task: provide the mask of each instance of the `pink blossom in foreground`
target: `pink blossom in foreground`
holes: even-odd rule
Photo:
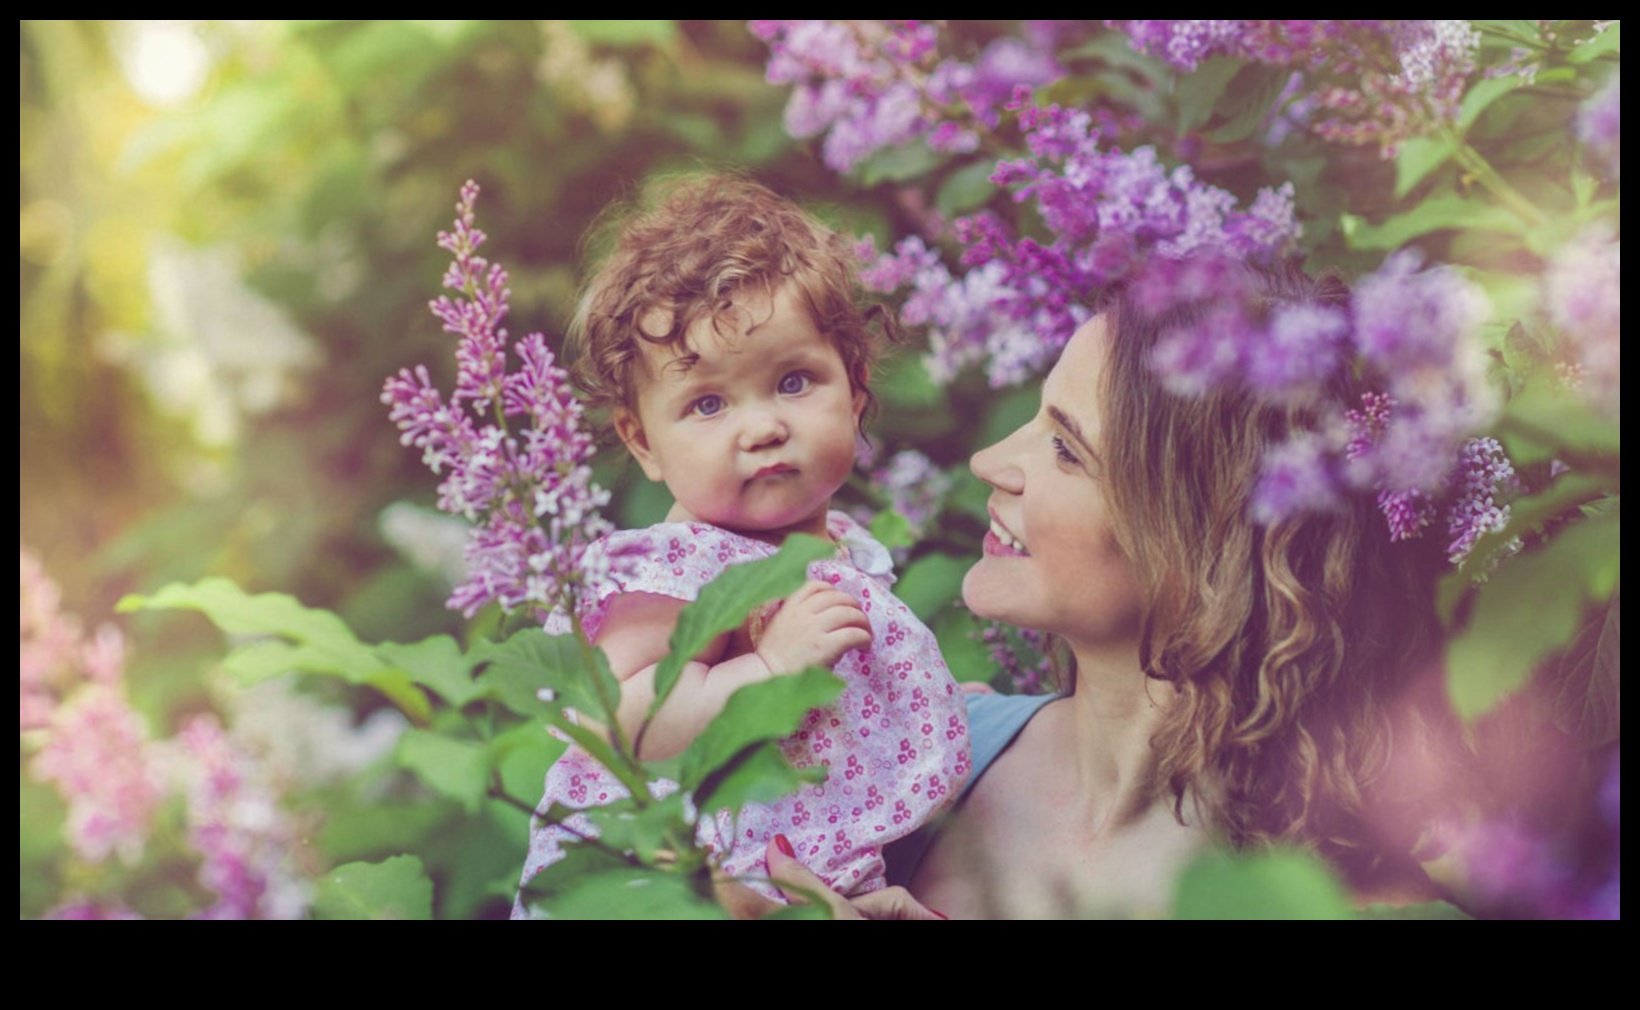
[[[87,684],[54,712],[47,742],[29,764],[35,777],[54,784],[68,805],[67,833],[70,844],[81,857],[96,863],[116,854],[129,863],[140,857],[156,810],[164,795],[164,781],[154,762],[146,724],[130,707],[119,687],[103,684]]]
[[[217,896],[215,902],[197,916],[205,919],[300,918],[306,907],[305,888],[287,867],[295,832],[274,791],[263,779],[261,767],[238,748],[211,717],[195,717],[177,734],[177,770],[186,791],[190,842],[200,855],[199,881]]]

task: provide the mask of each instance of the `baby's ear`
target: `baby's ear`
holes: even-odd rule
[[[852,406],[854,420],[858,428],[869,399],[869,368],[863,364],[858,367],[853,383]]]
[[[612,420],[617,434],[651,481],[663,481],[663,474],[658,460],[652,450],[639,418],[635,412],[625,407],[615,407]]]

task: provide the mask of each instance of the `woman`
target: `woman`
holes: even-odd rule
[[[1159,338],[1180,324],[1201,319],[1201,304],[1148,315],[1131,292],[1118,289],[1069,342],[1044,384],[1040,412],[1012,436],[974,456],[972,470],[992,488],[983,556],[963,581],[963,598],[976,615],[1053,633],[1063,650],[1063,695],[1045,699],[981,696],[970,699],[976,771],[966,798],[942,826],[889,853],[890,873],[910,889],[873,896],[844,913],[921,916],[921,905],[949,917],[1166,913],[1179,869],[1208,845],[1304,844],[1331,860],[1365,897],[1423,897],[1429,886],[1409,854],[1416,837],[1405,778],[1390,773],[1425,736],[1407,690],[1432,653],[1434,626],[1429,553],[1419,544],[1390,544],[1370,497],[1259,526],[1248,506],[1267,448],[1319,422],[1315,406],[1272,405],[1231,387],[1185,397],[1164,391],[1151,365]],[[1342,304],[1342,285],[1312,282],[1295,272],[1256,272],[1268,303]],[[813,883],[772,844],[770,872],[797,890]],[[1339,378],[1331,403],[1355,403],[1359,393]]]

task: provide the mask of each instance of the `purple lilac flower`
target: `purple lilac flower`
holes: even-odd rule
[[[1491,421],[1497,403],[1475,335],[1489,313],[1489,304],[1478,288],[1450,268],[1419,269],[1421,261],[1415,252],[1392,254],[1379,269],[1356,284],[1352,317],[1355,349],[1365,361],[1386,376],[1397,411],[1371,450],[1355,457],[1350,470],[1357,485],[1438,490],[1450,470],[1463,437]]]
[[[1604,167],[1613,179],[1620,178],[1620,74],[1614,73],[1608,83],[1585,102],[1579,111],[1577,129],[1579,139],[1596,163]]]
[[[1052,678],[1052,661],[1048,654],[1047,636],[1043,632],[1027,629],[1013,629],[996,622],[990,622],[980,633],[982,642],[988,647],[993,663],[1007,678],[1015,693],[1029,695],[1040,694],[1047,690]]]
[[[1479,36],[1467,21],[1289,21],[1186,20],[1182,21],[1107,21],[1109,25],[1127,34],[1134,49],[1151,54],[1188,73],[1210,56],[1224,55],[1292,69],[1305,75],[1307,84],[1301,100],[1312,106],[1304,121],[1320,136],[1346,143],[1378,144],[1384,157],[1392,156],[1399,141],[1431,132],[1455,118],[1468,80],[1475,71]]]
[[[233,744],[213,718],[201,716],[190,721],[177,736],[179,770],[187,787],[187,805],[190,841],[201,857],[199,881],[218,896],[216,902],[199,915],[206,919],[300,918],[306,907],[305,889],[286,867],[296,834],[274,791],[261,777],[258,766]]]
[[[1324,439],[1312,433],[1301,433],[1267,451],[1251,504],[1251,517],[1260,524],[1271,524],[1304,512],[1325,511],[1335,508],[1339,501],[1339,483],[1334,472],[1334,460]]]
[[[1509,506],[1498,501],[1507,493],[1516,489],[1516,473],[1500,443],[1489,437],[1468,439],[1460,453],[1457,471],[1454,476],[1455,499],[1448,513],[1448,558],[1455,565],[1467,556],[1477,540],[1486,533],[1500,531],[1507,525],[1510,515]]]
[[[1620,416],[1621,328],[1621,243],[1608,228],[1598,227],[1588,230],[1553,255],[1543,278],[1543,295],[1549,318],[1567,341],[1580,380],[1580,388],[1589,401],[1612,417]]]
[[[926,455],[914,450],[902,450],[890,458],[886,464],[872,471],[869,478],[873,487],[881,493],[889,508],[906,519],[915,537],[925,534],[937,516],[953,484],[951,476],[940,469]]]
[[[973,63],[938,56],[938,26],[926,21],[753,20],[749,28],[771,48],[766,78],[772,83],[795,85],[785,113],[786,130],[799,139],[823,135],[822,156],[831,169],[844,173],[877,150],[923,138],[938,151],[971,152],[979,145],[975,126],[995,127],[1001,106],[1018,86],[1035,87],[1061,75],[1049,50],[1018,39],[1001,39],[988,46]]]
[[[431,311],[458,337],[456,389],[447,404],[422,365],[386,380],[382,397],[406,444],[422,449],[424,462],[443,479],[439,486],[439,508],[472,522],[465,555],[468,578],[453,591],[448,604],[469,616],[492,601],[509,610],[532,606],[541,617],[568,609],[572,594],[607,577],[608,571],[592,571],[584,564],[586,547],[613,528],[599,513],[609,495],[592,481],[589,461],[595,449],[592,437],[580,425],[583,408],[541,334],[532,333],[512,346],[518,367],[508,372],[506,330],[499,328],[508,311],[507,273],[476,254],[486,235],[473,226],[477,184],[462,186],[455,229],[439,235],[439,244],[455,257],[443,283],[459,295],[434,300]]]

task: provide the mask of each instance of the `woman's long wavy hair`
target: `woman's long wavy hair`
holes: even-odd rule
[[[1176,327],[1201,320],[1202,305],[1184,305],[1154,316],[1141,309],[1131,291],[1117,286],[1099,309],[1107,318],[1110,354],[1102,396],[1109,495],[1121,539],[1146,593],[1141,645],[1144,673],[1178,691],[1152,744],[1180,819],[1199,814],[1233,846],[1284,842],[1312,847],[1357,880],[1381,872],[1385,852],[1408,853],[1414,840],[1387,826],[1416,824],[1420,819],[1382,811],[1380,789],[1396,746],[1420,747],[1420,721],[1404,703],[1414,679],[1429,670],[1436,644],[1433,556],[1422,542],[1392,544],[1371,495],[1355,494],[1332,510],[1307,512],[1261,526],[1249,508],[1267,449],[1319,423],[1318,407],[1272,404],[1230,384],[1192,397],[1165,390],[1151,364],[1158,341]],[[1251,268],[1269,304],[1288,302],[1348,308],[1349,290],[1335,279],[1312,280],[1295,268]],[[1359,402],[1360,376],[1340,375],[1322,400],[1341,406]]]

